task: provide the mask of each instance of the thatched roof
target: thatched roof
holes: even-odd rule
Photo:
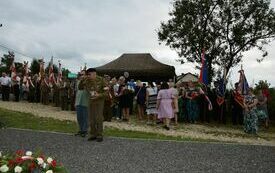
[[[167,65],[160,62],[156,60],[148,53],[136,53],[134,54],[124,54],[122,55],[118,58],[102,66],[96,68],[98,75],[102,75],[106,74],[111,76],[112,77],[117,77],[121,76],[125,73],[123,72],[128,72],[130,76],[128,77],[131,79],[147,81],[150,80],[164,80],[173,79],[175,75],[175,68],[172,66]]]

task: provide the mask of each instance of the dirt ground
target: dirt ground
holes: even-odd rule
[[[129,123],[121,122],[115,120],[111,122],[104,122],[104,127],[116,128],[118,129],[135,131],[148,132],[162,134],[168,136],[173,136],[185,138],[191,138],[201,140],[214,140],[222,142],[232,142],[242,144],[265,145],[271,146],[275,146],[275,136],[274,129],[271,128],[267,130],[262,128],[261,127],[257,136],[245,134],[241,126],[236,127],[232,127],[223,125],[205,124],[190,124],[182,123],[177,126],[173,126],[171,130],[169,131],[164,130],[161,126],[153,125],[146,125],[146,122],[137,122],[133,117]],[[71,111],[61,111],[60,108],[55,107],[51,106],[47,106],[40,104],[36,103],[20,102],[6,102],[0,101],[0,107],[10,110],[21,112],[30,113],[36,116],[43,117],[50,117],[55,119],[64,120],[76,121],[76,113]]]

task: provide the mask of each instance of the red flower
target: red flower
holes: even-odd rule
[[[56,160],[53,160],[51,164],[52,167],[56,167],[57,165],[57,164]]]
[[[8,167],[13,167],[15,164],[16,163],[12,160],[9,160],[8,163]]]
[[[26,153],[25,152],[24,150],[17,150],[16,153],[16,155],[21,156],[22,156]]]
[[[24,162],[24,160],[20,157],[19,157],[15,159],[15,163],[18,164],[20,164]]]
[[[36,167],[35,162],[31,162],[29,166],[28,166],[30,171],[32,172]]]

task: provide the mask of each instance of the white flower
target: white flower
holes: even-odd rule
[[[4,165],[0,167],[0,172],[5,173],[6,171],[7,173],[9,169],[7,165]]]
[[[53,159],[50,157],[48,157],[47,161],[50,165],[52,163]]]
[[[52,170],[48,170],[48,171],[45,172],[47,173],[53,173],[53,171]]]
[[[17,165],[14,169],[14,172],[17,173],[21,173],[23,171],[22,167],[18,166]]]
[[[43,163],[43,166],[42,166],[44,170],[47,166],[47,164],[45,163]]]
[[[26,156],[32,156],[32,152],[31,151],[27,151],[26,154]]]
[[[24,160],[29,160],[34,159],[30,156],[22,156],[21,158]]]
[[[38,165],[42,165],[44,162],[45,161],[41,158],[37,158],[38,164]]]

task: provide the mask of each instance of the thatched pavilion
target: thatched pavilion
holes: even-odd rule
[[[175,68],[172,66],[167,65],[160,62],[156,60],[148,53],[135,53],[133,54],[124,54],[122,55],[118,58],[102,66],[96,67],[97,73],[100,75],[104,75],[104,74],[108,75],[112,77],[117,77],[121,76],[125,73],[123,72],[128,72],[129,74],[129,78],[132,79],[146,81],[161,81],[170,79],[174,79],[175,75]]]

